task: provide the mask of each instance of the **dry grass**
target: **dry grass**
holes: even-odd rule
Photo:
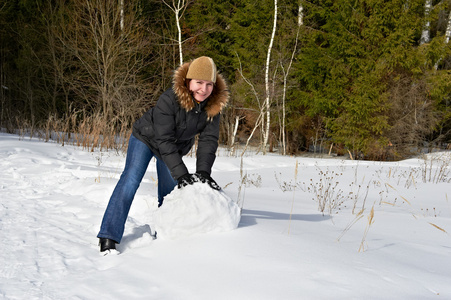
[[[291,209],[289,219],[288,234],[290,234],[290,231],[292,216],[294,206],[295,194],[295,189],[293,189],[293,195]],[[296,159],[295,174],[295,183],[297,180],[298,172],[298,168],[299,164],[297,160]]]
[[[240,162],[240,181],[238,189],[237,203],[241,209],[243,208],[244,204],[245,195],[245,191],[246,187],[250,186],[261,187],[262,180],[261,175],[257,174],[248,174],[244,169],[244,162],[243,157],[242,155]]]
[[[362,218],[364,217],[364,208],[357,213],[355,217],[345,228],[342,232],[342,234],[338,237],[337,241],[341,241],[340,240],[353,226],[355,224]]]
[[[361,243],[360,242],[359,252],[364,252],[365,250],[365,244],[367,235],[369,230],[371,226],[374,222],[374,204],[370,212],[370,213],[367,218],[368,220]]]
[[[433,223],[430,222],[428,223],[437,229],[445,233],[447,233],[447,231],[437,225]]]
[[[446,183],[450,183],[451,179],[450,174],[451,170],[450,166],[451,162],[451,153],[444,153],[443,154],[435,156],[436,155],[426,156],[423,157],[423,163],[421,168],[422,172],[422,178],[423,182],[441,183],[442,182]]]
[[[338,188],[341,178],[340,178],[344,173],[338,173],[334,171],[328,171],[330,170],[323,171],[319,169],[319,181],[313,181],[313,179],[310,179],[310,185],[306,190],[314,195],[313,199],[318,203],[318,208],[320,212],[324,213],[327,209],[330,214],[342,204],[348,197],[342,189]]]
[[[425,156],[419,166],[413,166],[406,168],[395,166],[388,169],[381,168],[374,173],[372,178],[366,181],[358,176],[356,166],[354,179],[347,187],[343,185],[343,173],[350,171],[343,166],[339,172],[319,169],[317,180],[311,179],[307,192],[313,194],[313,200],[317,201],[319,210],[323,213],[327,211],[331,213],[338,208],[337,213],[349,203],[353,202],[352,213],[355,217],[344,229],[338,241],[358,222],[365,216],[367,220],[364,232],[360,243],[359,252],[364,252],[367,248],[367,238],[369,231],[375,220],[376,205],[387,205],[398,208],[407,206],[409,211],[415,219],[420,215],[418,205],[403,194],[405,190],[412,188],[416,189],[421,188],[422,184],[433,184],[450,183],[450,169],[451,157],[450,153]],[[421,209],[424,217],[438,217],[441,213],[434,208],[425,210]],[[278,183],[280,187],[286,190],[293,190],[298,184],[285,184]],[[376,199],[368,196],[370,188],[379,193],[380,199]],[[365,204],[368,197],[374,201],[370,211],[366,211]],[[448,235],[446,230],[433,222],[429,222],[430,225]],[[446,200],[448,203],[448,197],[446,193]]]
[[[62,117],[58,117],[54,115],[50,115],[45,122],[34,126],[27,120],[17,120],[19,134],[23,139],[27,136],[34,137],[48,141],[52,140],[62,145],[72,145],[86,149],[92,152],[96,149],[103,150],[115,150],[119,152],[126,152],[128,145],[128,140],[131,133],[131,125],[119,122],[118,120],[106,120],[102,114],[98,113],[90,115],[83,111],[73,111],[70,115],[66,115]]]

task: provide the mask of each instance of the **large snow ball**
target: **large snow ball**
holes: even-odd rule
[[[156,211],[155,218],[155,225],[158,236],[167,239],[175,239],[201,233],[230,231],[236,229],[240,220],[241,210],[237,204],[232,200],[222,191],[213,190],[209,185],[205,183],[198,182],[194,184],[186,186],[180,189],[176,188],[168,195],[165,197],[163,205]]]

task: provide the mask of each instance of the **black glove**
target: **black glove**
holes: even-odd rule
[[[212,178],[206,171],[200,171],[195,174],[199,179],[202,183],[208,183],[211,188],[215,190],[221,190],[221,188]]]
[[[186,173],[177,179],[178,187],[179,189],[188,185],[192,185],[193,183],[197,181],[197,177],[196,176],[192,174]]]

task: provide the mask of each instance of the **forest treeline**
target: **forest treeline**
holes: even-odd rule
[[[154,104],[163,90],[170,88],[173,70],[180,64],[202,55],[211,56],[230,85],[231,100],[221,119],[221,143],[232,148],[236,144],[258,146],[262,152],[275,151],[285,154],[294,154],[307,151],[322,151],[370,159],[398,159],[410,156],[424,147],[448,147],[451,138],[451,0],[367,0],[258,0],[0,0],[0,126],[9,132],[24,130],[49,138],[51,132],[74,134],[78,143],[90,146],[117,147],[117,136],[127,137],[134,121]]]

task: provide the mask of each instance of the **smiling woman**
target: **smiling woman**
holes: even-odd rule
[[[214,85],[213,82],[194,79],[192,79],[189,84],[189,88],[195,99],[198,103],[205,101],[210,95],[213,90]]]
[[[214,61],[209,57],[204,56],[198,58],[191,63],[185,78],[189,81],[188,86],[190,91],[197,102],[202,102],[208,98],[211,95],[216,79],[217,70]]]
[[[209,57],[203,56],[182,65],[175,71],[173,79],[173,87],[162,94],[156,105],[144,114],[133,126],[133,133],[130,137],[125,167],[107,206],[98,236],[100,240],[100,251],[106,253],[115,249],[115,245],[121,242],[127,217],[136,192],[142,180],[151,159],[156,156],[158,183],[158,197],[159,207],[163,204],[164,197],[170,193],[175,187],[182,188],[195,182],[200,181],[208,183],[211,188],[217,190],[221,189],[211,176],[212,167],[216,157],[215,153],[218,146],[220,113],[228,101],[229,94],[224,78],[217,72],[215,62]],[[199,135],[197,153],[196,172],[191,174],[181,158],[190,151],[196,135]]]

